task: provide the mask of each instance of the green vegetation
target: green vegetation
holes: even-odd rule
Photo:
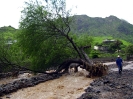
[[[17,61],[18,57],[16,54],[15,49],[13,52],[13,48],[17,45],[15,43],[16,37],[15,39],[17,31],[15,28],[14,28],[10,26],[3,26],[5,27],[1,27],[0,30],[0,50],[1,48],[0,53],[0,72],[3,71],[7,71],[12,69],[11,64],[11,62],[14,63],[14,61]],[[17,52],[18,48],[18,46],[16,50]],[[14,58],[15,56],[16,58],[16,59]]]
[[[133,55],[133,45],[129,45],[128,48],[127,46],[125,50],[127,55]]]
[[[36,39],[41,37],[43,40],[43,36],[42,35],[38,36],[33,35],[33,39],[35,40],[31,40],[31,47],[30,45],[24,45],[26,49],[24,50],[27,50],[26,46],[29,48],[29,52],[27,52],[27,54],[23,52],[21,47],[19,46],[22,46],[22,43],[27,44],[28,41],[26,40],[32,39],[32,34],[27,39],[21,38],[21,39],[15,38],[13,39],[19,40],[23,39],[22,40],[21,43],[17,42],[13,44],[10,46],[10,50],[4,49],[5,50],[4,53],[6,54],[2,55],[2,50],[1,50],[1,54],[0,56],[5,57],[12,62],[18,64],[22,66],[27,66],[27,65],[32,67],[32,69],[39,69],[37,70],[44,68],[44,65],[49,66],[56,66],[69,57],[72,58],[77,57],[77,55],[69,43],[64,41],[66,39],[64,38],[59,39],[52,37],[50,38],[52,39],[42,41],[42,42],[43,42],[41,46],[39,44],[41,44],[41,42],[40,40]],[[87,34],[83,34],[77,35],[70,33],[70,35],[73,39],[75,43],[76,43],[78,47],[85,46],[91,46],[91,49],[90,47],[86,49],[85,50],[88,55],[90,58],[109,57],[116,57],[118,54],[117,52],[113,53],[107,53],[93,50],[93,46],[98,44],[102,44],[103,40],[108,39],[112,40],[114,38],[112,37],[96,37],[90,36]],[[127,53],[131,52],[129,50],[131,43],[128,42],[124,40],[120,40],[123,44],[124,48],[120,48],[125,51],[119,53],[121,56],[125,56],[125,52]],[[23,33],[22,31],[16,30],[15,29],[15,33],[13,30],[12,34],[14,38],[15,37],[19,34],[22,38],[23,35],[20,35],[20,33]],[[9,36],[11,32],[3,31],[4,36]],[[1,40],[1,44],[3,44],[4,43],[6,39]],[[9,67],[5,68],[5,70],[11,69],[10,65]],[[31,33],[34,33],[32,30],[32,28],[31,27]],[[42,63],[43,65],[39,64],[41,63],[40,60],[42,60]],[[37,47],[32,45],[39,45],[39,46]],[[44,36],[44,40],[45,39],[48,37]],[[0,46],[2,47],[1,49],[3,49],[4,47]],[[34,57],[34,53],[35,55],[37,57]],[[25,32],[24,33],[28,33],[27,32],[24,31]],[[25,35],[29,35],[30,34],[26,34]],[[9,29],[4,29],[7,30]],[[6,28],[8,28],[7,26]],[[33,28],[35,28],[34,26]],[[2,38],[2,36],[0,37]],[[66,45],[67,43],[67,47]],[[132,50],[131,48],[130,50]],[[33,49],[33,53],[32,51]],[[46,66],[45,68],[47,68]],[[8,34],[9,32],[9,35]],[[54,39],[56,40],[53,40]],[[48,43],[45,43],[46,42]],[[127,46],[129,47],[126,47]],[[41,48],[43,49],[40,49]],[[65,57],[62,57],[63,56]]]
[[[94,41],[94,45],[98,43],[102,43],[104,39],[105,40],[108,39],[113,40],[117,40],[114,38],[109,36],[107,37],[108,36],[97,37],[99,36],[95,37],[92,36],[92,37]],[[127,41],[120,39],[118,40],[122,41],[122,43],[126,46],[130,45],[131,43]]]
[[[62,0],[56,1],[56,2],[51,0],[49,5],[44,6],[40,3],[36,2],[32,2],[26,3],[26,7],[25,8],[22,12],[23,15],[21,20],[20,27],[21,30],[18,39],[19,37],[18,41],[20,45],[22,52],[24,52],[25,55],[30,58],[32,64],[31,67],[34,70],[44,71],[49,68],[58,66],[59,65],[64,61],[67,59],[79,58],[84,59],[84,58],[82,54],[84,53],[80,52],[80,47],[81,47],[85,44],[84,40],[86,41],[90,40],[88,39],[79,38],[74,41],[73,36],[70,32],[71,29],[69,25],[70,25],[72,19],[69,17],[69,13],[65,11],[65,2]],[[79,42],[79,40],[78,39],[83,39],[83,42],[77,43],[77,44],[74,42]]]
[[[87,33],[88,35],[93,36],[103,37],[104,36],[109,37],[113,37],[115,39],[121,39],[127,41],[131,43],[133,43],[133,25],[132,25],[129,23],[123,20],[121,20],[114,16],[110,16],[105,18],[96,17],[92,18],[93,17],[89,17],[86,15],[76,15],[75,14],[74,19],[75,20],[72,26],[75,28],[72,29],[72,33],[73,32],[77,34]]]
[[[116,57],[119,53],[121,56],[125,56],[128,54],[132,54],[133,32],[133,26],[125,21],[119,19],[113,16],[108,17],[104,19],[102,18],[93,18],[83,15],[70,17],[69,12],[65,11],[65,3],[63,0],[59,0],[57,3],[51,0],[49,1],[50,5],[45,6],[38,2],[26,2],[26,6],[22,12],[22,18],[20,23],[20,27],[18,30],[10,26],[5,26],[0,28],[0,62],[2,63],[1,68],[2,70],[5,69],[5,71],[12,69],[11,65],[16,66],[21,66],[29,68],[35,70],[44,71],[52,67],[56,68],[58,66],[63,62],[68,59],[72,59],[79,58],[84,60],[89,63],[87,55],[91,58],[112,57]],[[108,47],[107,51],[93,50],[94,45],[99,45],[103,47]],[[108,44],[103,43],[103,40],[107,40],[105,39],[116,40],[116,42]],[[6,62],[6,67],[5,65]]]

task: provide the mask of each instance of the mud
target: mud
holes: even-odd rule
[[[118,69],[114,62],[110,62],[108,63],[104,63],[108,65],[109,69],[109,74],[105,76],[98,78],[93,79],[89,78],[86,78],[86,74],[88,74],[83,70],[82,70],[77,73],[72,73],[69,75],[63,75],[63,76],[58,78],[58,79],[51,80],[44,82],[43,82],[32,87],[25,88],[21,89],[16,92],[9,94],[6,95],[0,98],[5,99],[47,99],[133,99],[133,76],[132,78],[133,73],[132,66],[133,68],[133,63],[131,62],[124,62],[123,66],[123,70],[122,75],[119,75],[117,69],[118,71]],[[11,80],[10,78],[9,81]]]
[[[86,90],[85,88],[85,93],[81,95],[78,99],[133,99],[133,76],[132,78],[133,72],[133,63],[131,62],[125,62],[123,65],[123,70],[122,75],[119,74],[115,64],[110,64],[109,67],[110,70],[108,75],[105,76],[94,80]]]
[[[94,79],[88,78],[86,76],[87,72],[86,71],[81,69],[78,73],[73,73],[67,74],[62,76],[57,79],[47,81],[34,86],[35,87],[30,87],[21,89],[16,92],[3,96],[2,99],[8,99],[6,98],[15,99],[75,99],[81,96],[84,92],[84,91],[90,84],[93,80]]]

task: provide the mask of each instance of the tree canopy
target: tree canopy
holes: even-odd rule
[[[74,42],[72,38],[73,36],[71,32],[70,33],[71,28],[70,27],[70,23],[72,22],[72,18],[69,15],[65,8],[65,1],[63,0],[49,0],[46,4],[45,6],[38,2],[34,2],[32,1],[28,3],[29,2],[26,2],[26,6],[22,12],[22,16],[20,24],[20,27],[21,31],[19,35],[19,41],[21,45],[22,50],[25,54],[25,55],[31,59],[34,69],[46,69],[49,67],[56,66],[66,59],[68,59],[78,57],[82,58],[82,56],[78,48]]]
[[[92,61],[89,58],[86,52],[88,48],[91,48],[91,42],[93,41],[91,37],[89,37],[86,34],[79,37],[79,36],[74,35],[71,31],[71,22],[73,22],[73,17],[70,16],[69,11],[66,11],[66,5],[65,0],[51,0],[47,1],[44,3],[36,0],[36,2],[30,1],[31,2],[26,2],[26,6],[22,12],[22,16],[20,24],[20,33],[18,37],[19,39],[18,41],[20,45],[22,51],[25,55],[25,57],[29,59],[31,63],[31,67],[33,70],[44,71],[49,68],[58,66],[58,67],[54,73],[58,73],[63,70],[65,71],[61,73],[67,72],[69,67],[72,63],[76,63],[79,65],[75,67],[76,72],[78,67],[78,66],[82,65],[83,66],[80,66],[88,71],[90,71],[90,75],[100,76],[105,74],[107,69],[105,65],[97,64],[99,65],[94,65]]]
[[[128,45],[126,48],[126,54],[129,55],[133,55],[133,45]]]

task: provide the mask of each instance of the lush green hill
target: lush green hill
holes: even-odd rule
[[[0,33],[11,32],[15,32],[16,30],[14,27],[10,26],[3,26],[5,27],[0,27]]]
[[[101,37],[111,37],[115,39],[119,39],[124,40],[128,42],[133,43],[133,25],[129,23],[124,20],[122,20],[114,16],[110,16],[105,18],[95,17],[90,17],[86,15],[75,15],[74,17],[73,15],[74,21],[72,25],[72,32],[75,33],[79,34],[80,35],[82,33],[86,33],[90,36]],[[16,33],[17,29],[16,29],[11,26],[5,26],[0,28],[0,34],[4,33],[6,39],[8,38],[12,38],[15,33]]]
[[[9,40],[14,39],[15,35],[16,35],[17,29],[13,28],[15,27],[9,26],[3,26],[5,27],[0,27],[0,36],[3,37],[5,38],[3,39]]]
[[[102,43],[104,41],[102,40],[110,39],[114,40],[114,38],[112,37],[108,37],[110,36],[106,37],[108,36],[104,36],[100,37],[93,37],[94,41],[94,45],[97,43]],[[127,46],[132,44],[124,40],[120,39],[118,40],[122,41],[123,44]],[[116,39],[115,38],[115,40],[116,40]]]
[[[74,18],[74,23],[72,28],[72,32],[80,34],[81,33],[87,33],[91,36],[110,36],[117,39],[122,39],[127,41],[133,43],[133,25],[132,25],[124,20],[122,20],[114,16],[110,16],[105,18],[96,17],[92,18],[94,17],[89,17],[86,15],[75,15]]]

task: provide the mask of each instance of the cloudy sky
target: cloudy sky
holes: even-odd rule
[[[67,2],[67,8],[72,8],[72,13],[75,14],[82,15],[80,14],[85,14],[91,17],[103,17],[103,18],[107,17],[111,15],[113,15],[121,19],[123,19],[127,21],[132,24],[133,24],[133,0],[66,0]],[[21,12],[19,12],[23,9],[24,3],[25,0],[0,0],[0,27],[4,26],[8,26],[10,25],[16,28],[18,28],[19,22],[21,16]]]

